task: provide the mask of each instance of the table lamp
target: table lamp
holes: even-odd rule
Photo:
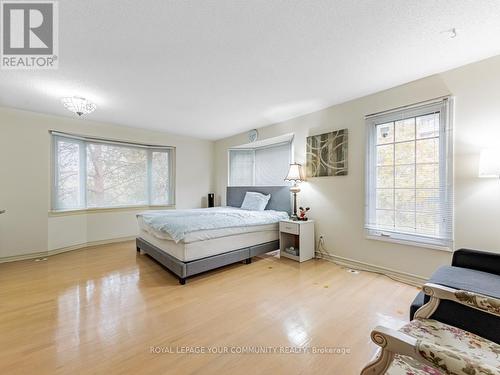
[[[292,220],[298,220],[297,213],[297,193],[300,192],[300,188],[297,183],[304,181],[304,177],[301,164],[295,163],[291,163],[289,169],[288,173],[284,181],[291,181],[294,183],[290,190],[293,194],[293,213],[291,217]]]

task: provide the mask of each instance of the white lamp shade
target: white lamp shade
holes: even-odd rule
[[[500,149],[487,149],[481,151],[480,157],[479,170],[479,177],[493,177],[500,178]]]
[[[287,176],[285,178],[286,181],[292,181],[299,182],[304,180],[304,177],[301,164],[295,163],[291,163],[289,169]]]

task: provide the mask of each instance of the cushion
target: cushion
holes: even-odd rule
[[[434,344],[460,354],[472,360],[500,370],[500,345],[476,335],[458,328],[448,325],[432,319],[415,319],[401,328],[400,331],[419,340]]]
[[[467,352],[463,352],[424,341],[418,340],[416,346],[420,355],[437,368],[451,374],[462,375],[480,374],[495,375],[500,375],[500,363],[497,363],[498,367],[494,367],[488,364],[469,356]]]
[[[390,375],[445,375],[449,373],[444,369],[451,370],[453,374],[484,374],[480,372],[471,372],[471,368],[475,370],[481,369],[486,370],[485,374],[498,374],[500,370],[500,345],[468,332],[431,319],[414,319],[399,330],[404,333],[417,339],[418,350],[423,357],[428,359],[430,363],[423,363],[411,357],[396,354],[386,373]]]
[[[272,195],[265,195],[260,193],[254,192],[246,192],[245,197],[241,206],[241,208],[247,210],[260,211],[264,211]]]
[[[387,370],[385,374],[388,375],[447,375],[446,372],[437,369],[429,365],[423,363],[411,357],[402,355],[396,354],[391,364]]]
[[[495,253],[475,250],[465,249],[459,249],[454,252],[452,260],[452,266],[473,269],[493,274],[500,276],[500,253]]]
[[[442,300],[437,309],[431,317],[442,322],[465,330],[476,334],[497,343],[500,343],[500,324],[498,324],[498,317],[457,303],[452,301]],[[430,277],[429,282],[453,288],[475,292],[486,296],[490,296],[500,298],[500,277],[490,273],[458,267],[450,266],[442,266]],[[428,302],[430,298],[421,292],[414,301],[411,307],[411,312],[410,319],[413,319],[415,311],[422,305]]]
[[[485,272],[460,267],[448,266],[440,266],[429,280],[429,282],[453,288],[474,292],[488,296],[500,298],[500,279],[497,275]]]

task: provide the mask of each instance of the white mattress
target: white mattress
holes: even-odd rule
[[[178,243],[189,243],[209,240],[217,238],[231,236],[239,234],[255,232],[260,232],[273,231],[278,233],[279,227],[279,223],[270,224],[242,227],[234,227],[215,229],[196,231],[187,233],[184,239]],[[144,221],[142,215],[137,217],[138,222],[141,232],[145,232],[157,239],[164,240],[172,240],[168,233],[162,232],[148,226]]]
[[[139,236],[151,244],[164,251],[170,255],[184,262],[191,261],[255,245],[278,240],[279,234],[279,230],[273,230],[255,231],[218,237],[205,240],[194,241],[188,243],[184,241],[176,243],[172,240],[158,238],[158,237],[145,230],[141,226]],[[228,228],[231,229],[243,229],[241,228]],[[213,232],[211,231],[202,231],[205,232]]]

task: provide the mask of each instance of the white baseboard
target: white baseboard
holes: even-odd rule
[[[342,266],[365,271],[380,273],[388,276],[394,279],[414,286],[421,287],[427,281],[426,277],[421,276],[399,271],[392,269],[363,262],[330,254],[316,252],[316,258],[319,258],[331,261]],[[89,242],[61,248],[50,250],[46,252],[40,252],[0,258],[0,263],[12,262],[16,261],[40,258],[56,255],[62,253],[89,247],[134,240],[136,236],[130,236],[98,241]]]
[[[4,263],[17,261],[33,259],[42,258],[55,255],[62,253],[80,249],[90,247],[102,245],[115,243],[124,242],[135,240],[136,236],[131,236],[129,237],[123,237],[105,240],[95,241],[89,242],[56,249],[49,250],[45,252],[39,252],[20,255],[16,256],[2,257],[0,259],[0,263]]]
[[[41,258],[48,256],[48,252],[35,252],[37,253],[32,253],[13,256],[1,257],[0,259],[0,263],[14,262],[17,261]]]
[[[392,269],[350,259],[330,254],[316,252],[316,257],[334,262],[335,263],[342,266],[359,270],[379,273],[390,277],[394,279],[420,288],[426,282],[428,278],[421,276],[399,271]]]

